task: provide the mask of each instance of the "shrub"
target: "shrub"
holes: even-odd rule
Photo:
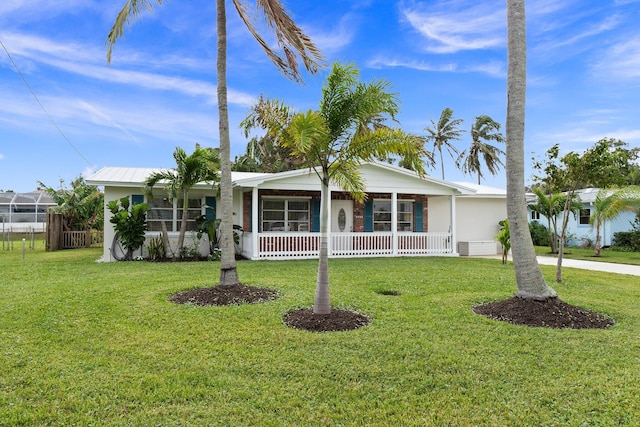
[[[529,222],[529,229],[533,242],[534,246],[547,246],[550,244],[549,239],[549,233],[547,228],[543,225],[536,221]]]
[[[613,237],[612,246],[617,250],[625,251],[640,252],[640,230],[632,230],[634,231],[619,232],[615,232]]]
[[[133,252],[142,246],[145,240],[145,232],[147,229],[146,212],[150,209],[146,203],[131,204],[127,196],[117,200],[113,200],[108,203],[107,207],[112,214],[110,221],[114,226],[116,233],[114,240],[119,239],[126,250],[125,260],[133,260]]]
[[[158,261],[163,260],[166,256],[166,251],[163,239],[160,235],[149,240],[148,247],[148,251],[149,259],[153,261]]]

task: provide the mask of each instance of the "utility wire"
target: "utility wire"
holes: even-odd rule
[[[29,84],[21,71],[13,59],[10,53],[0,38],[0,44],[4,50],[15,69],[34,98],[45,114],[63,138],[76,152],[87,164],[91,170],[95,172],[95,168],[92,164],[79,150],[70,140],[60,128],[49,113],[47,111]]]

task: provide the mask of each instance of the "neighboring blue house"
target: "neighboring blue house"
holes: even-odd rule
[[[579,215],[570,215],[566,233],[567,239],[566,246],[579,246],[588,241],[594,244],[596,236],[596,229],[590,225],[590,218],[593,211],[593,204],[600,189],[594,188],[587,188],[585,189],[577,190],[576,193],[582,203],[582,208]],[[614,233],[624,231],[631,231],[632,229],[636,214],[633,212],[623,212],[611,221],[605,221],[600,230],[601,246],[605,247],[612,245]],[[547,217],[538,214],[529,209],[529,222],[533,221],[537,221],[546,227],[550,227]],[[537,199],[535,195],[529,193],[527,200],[529,204],[535,204]],[[558,231],[560,231],[562,217],[558,217]]]

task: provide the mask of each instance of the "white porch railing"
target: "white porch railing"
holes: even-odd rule
[[[442,232],[432,233],[421,233],[403,232],[399,233],[383,232],[360,232],[358,233],[331,233],[330,250],[329,257],[361,257],[407,255],[443,255],[453,253],[451,233]],[[257,248],[253,247],[253,234],[245,232],[243,236],[244,255],[253,259],[279,259],[312,258],[319,256],[319,233],[258,233]]]

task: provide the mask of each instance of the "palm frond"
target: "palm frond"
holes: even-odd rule
[[[298,82],[303,81],[300,73],[297,58],[299,56],[307,70],[313,74],[320,68],[324,66],[321,52],[308,36],[301,30],[289,16],[280,0],[256,0],[257,9],[261,10],[267,24],[273,31],[282,54],[278,54],[271,48],[257,31],[250,16],[245,3],[241,0],[233,0],[234,5],[240,17],[256,40],[263,49],[269,58],[284,75]]]
[[[329,170],[330,179],[339,187],[350,194],[356,201],[363,202],[366,198],[366,187],[359,171],[357,162],[343,161],[345,162],[336,163],[332,164]]]
[[[118,14],[114,23],[108,34],[105,44],[107,47],[107,62],[111,63],[112,54],[116,41],[124,35],[124,31],[130,24],[131,20],[139,17],[143,10],[151,11],[153,7],[152,0],[127,0]],[[163,0],[154,0],[159,5],[161,5]]]

